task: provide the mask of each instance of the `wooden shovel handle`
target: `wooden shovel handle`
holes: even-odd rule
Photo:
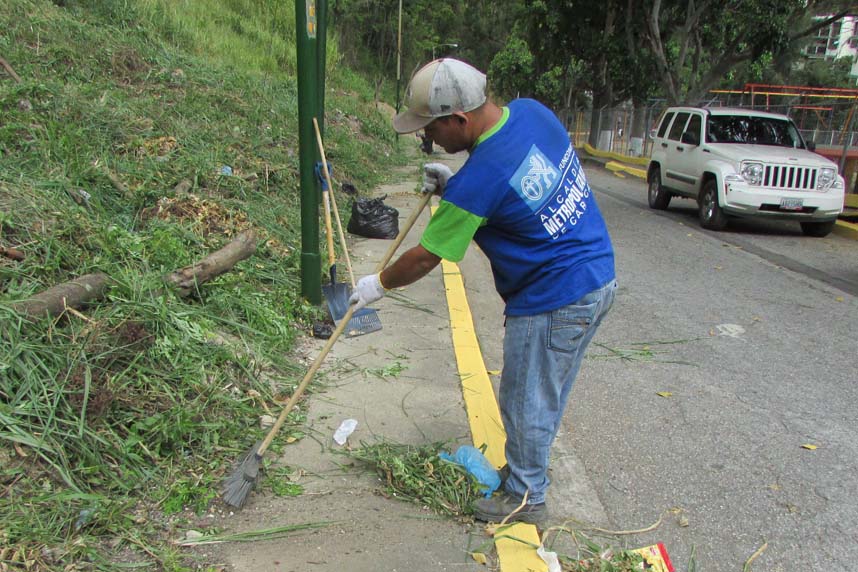
[[[337,225],[339,239],[342,247],[352,287],[355,288],[355,280],[345,237],[342,226],[341,220],[337,206],[331,178],[327,165],[326,157],[320,131],[317,120],[314,116],[312,117],[318,147],[322,163],[322,171],[326,181],[328,189],[327,195],[330,199]],[[329,250],[333,247],[330,218],[330,212],[325,213],[328,218],[326,222],[329,241]],[[327,202],[325,208],[329,208]]]

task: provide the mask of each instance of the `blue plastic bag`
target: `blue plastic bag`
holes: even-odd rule
[[[499,472],[494,468],[479,449],[469,445],[464,445],[459,447],[453,456],[443,451],[439,453],[439,457],[444,460],[463,466],[468,473],[474,476],[477,480],[484,488],[484,496],[487,498],[491,497],[493,493],[500,485],[501,480]]]

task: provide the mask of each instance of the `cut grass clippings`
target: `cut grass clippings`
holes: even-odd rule
[[[355,459],[367,464],[377,471],[383,482],[382,490],[388,495],[401,500],[417,503],[430,509],[437,513],[452,516],[467,516],[473,514],[473,503],[481,497],[480,484],[460,465],[439,459],[438,454],[449,444],[441,443],[415,446],[383,442],[369,445],[362,443],[360,448],[345,453]]]
[[[193,538],[189,538],[176,543],[180,546],[194,546],[216,544],[230,542],[251,542],[263,540],[270,540],[285,537],[300,531],[317,529],[333,525],[339,523],[336,521],[322,521],[317,522],[283,526],[245,532],[228,534],[206,534]]]
[[[566,572],[637,572],[661,559],[640,548],[640,543],[634,543],[629,548],[630,540],[621,537],[629,537],[653,531],[662,524],[663,515],[653,524],[642,529],[613,531],[591,526],[574,520],[569,520],[558,526],[553,526],[542,531],[540,539],[542,550],[555,553],[562,570]],[[491,538],[473,551],[471,556],[479,561],[478,557],[484,557],[497,541],[503,539],[521,543],[533,549],[541,549],[539,545],[509,533],[512,525],[490,525],[486,529]],[[556,548],[556,544],[563,544],[563,548]]]
[[[645,361],[682,365],[697,366],[694,363],[678,360],[665,359],[662,355],[669,353],[664,350],[653,349],[653,346],[667,346],[687,343],[696,341],[703,338],[693,338],[685,340],[675,340],[640,342],[633,342],[626,348],[615,348],[599,342],[592,342],[593,346],[603,349],[607,353],[595,353],[591,352],[587,354],[587,359],[617,359],[624,362]]]

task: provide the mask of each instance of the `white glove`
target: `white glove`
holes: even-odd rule
[[[436,194],[439,196],[443,195],[444,190],[450,177],[454,175],[449,167],[441,163],[430,163],[424,165],[424,171],[422,192]]]
[[[374,274],[362,277],[356,284],[355,288],[349,299],[349,303],[355,306],[355,311],[359,310],[367,305],[379,300],[385,296],[385,289],[382,285],[380,279],[380,274]]]

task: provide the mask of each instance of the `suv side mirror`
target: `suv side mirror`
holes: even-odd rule
[[[809,151],[813,152],[816,148],[816,145],[814,141],[810,140],[805,142],[806,143],[806,147]]]
[[[694,146],[698,146],[700,143],[699,137],[697,133],[689,131],[685,131],[680,139],[682,143]]]

